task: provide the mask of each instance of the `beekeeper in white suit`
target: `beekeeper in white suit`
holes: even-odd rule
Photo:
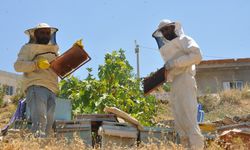
[[[185,35],[182,28],[180,23],[167,20],[162,20],[159,25],[157,30],[152,35],[156,40],[159,47],[160,53],[165,63],[165,67],[167,71],[167,81],[172,82],[171,91],[171,104],[174,117],[175,121],[175,127],[179,135],[180,135],[181,143],[184,147],[194,149],[203,149],[204,145],[204,138],[201,133],[197,121],[197,103],[196,90],[197,90],[195,78],[195,64],[198,64],[202,59],[201,53],[199,47],[195,41],[190,37]]]
[[[23,72],[23,88],[26,94],[26,99],[27,105],[30,111],[30,115],[32,123],[32,130],[36,137],[44,137],[51,133],[52,125],[54,121],[55,103],[56,94],[57,94],[59,90],[58,85],[58,76],[53,71],[50,67],[50,62],[55,59],[58,55],[58,46],[56,43],[55,36],[58,29],[52,27],[45,23],[39,23],[36,27],[26,30],[25,32],[29,37],[29,42],[22,47],[18,55],[18,57],[14,65],[15,70],[18,72]]]

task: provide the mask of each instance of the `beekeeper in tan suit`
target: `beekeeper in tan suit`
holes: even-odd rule
[[[194,149],[192,150],[203,149],[204,145],[204,138],[201,133],[197,121],[197,101],[196,92],[197,88],[195,78],[195,64],[198,64],[202,59],[200,49],[196,42],[190,37],[184,34],[181,24],[177,22],[173,22],[169,20],[162,20],[158,26],[157,30],[153,34],[153,36],[156,40],[159,47],[160,53],[165,63],[165,67],[168,72],[167,77],[167,82],[172,82],[171,91],[171,104],[175,121],[175,127],[179,135],[180,135],[181,143],[184,147]]]
[[[50,62],[55,59],[58,55],[58,47],[55,40],[55,36],[58,29],[51,27],[45,23],[39,23],[36,27],[26,30],[25,32],[30,38],[29,42],[22,47],[18,55],[17,61],[15,62],[14,67],[17,72],[23,72],[23,88],[26,93],[26,99],[27,105],[30,110],[30,115],[32,123],[32,130],[37,137],[44,137],[51,131],[54,120],[55,104],[56,93],[58,93],[58,76],[54,73],[50,67]]]

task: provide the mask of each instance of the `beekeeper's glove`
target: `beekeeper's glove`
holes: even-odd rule
[[[82,43],[82,39],[78,40],[73,44],[73,46],[76,45],[83,49],[84,49],[84,45]]]
[[[37,61],[37,67],[40,69],[48,69],[50,66],[50,64],[47,59],[43,58],[39,58]]]

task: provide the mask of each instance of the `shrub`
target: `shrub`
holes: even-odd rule
[[[198,102],[201,103],[203,108],[205,112],[208,112],[214,110],[218,104],[219,104],[221,100],[220,101],[220,96],[217,94],[209,94],[202,96],[198,97]]]
[[[153,121],[153,117],[156,113],[157,107],[155,98],[151,96],[144,97],[142,89],[140,86],[140,80],[132,73],[133,69],[130,65],[126,58],[123,50],[118,51],[113,51],[110,55],[109,53],[105,55],[105,61],[104,65],[100,65],[98,75],[99,79],[96,79],[91,73],[92,69],[90,68],[87,69],[89,73],[86,79],[81,80],[73,76],[67,79],[61,81],[60,85],[61,89],[59,95],[60,97],[72,99],[73,114],[86,113],[84,114],[97,113],[104,113],[103,110],[106,106],[116,107],[128,113],[132,116],[138,119],[142,124],[147,126],[152,125]]]
[[[238,104],[239,104],[242,97],[242,94],[240,90],[234,89],[230,89],[232,90],[226,90],[219,93],[221,100],[222,105],[223,103]]]

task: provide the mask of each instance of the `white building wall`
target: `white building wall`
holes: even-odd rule
[[[4,97],[4,101],[9,101],[10,98],[16,93],[17,89],[21,87],[21,83],[22,75],[17,74],[4,71],[0,70],[0,84],[3,85],[12,86],[13,88],[13,94],[11,95],[7,95]]]

